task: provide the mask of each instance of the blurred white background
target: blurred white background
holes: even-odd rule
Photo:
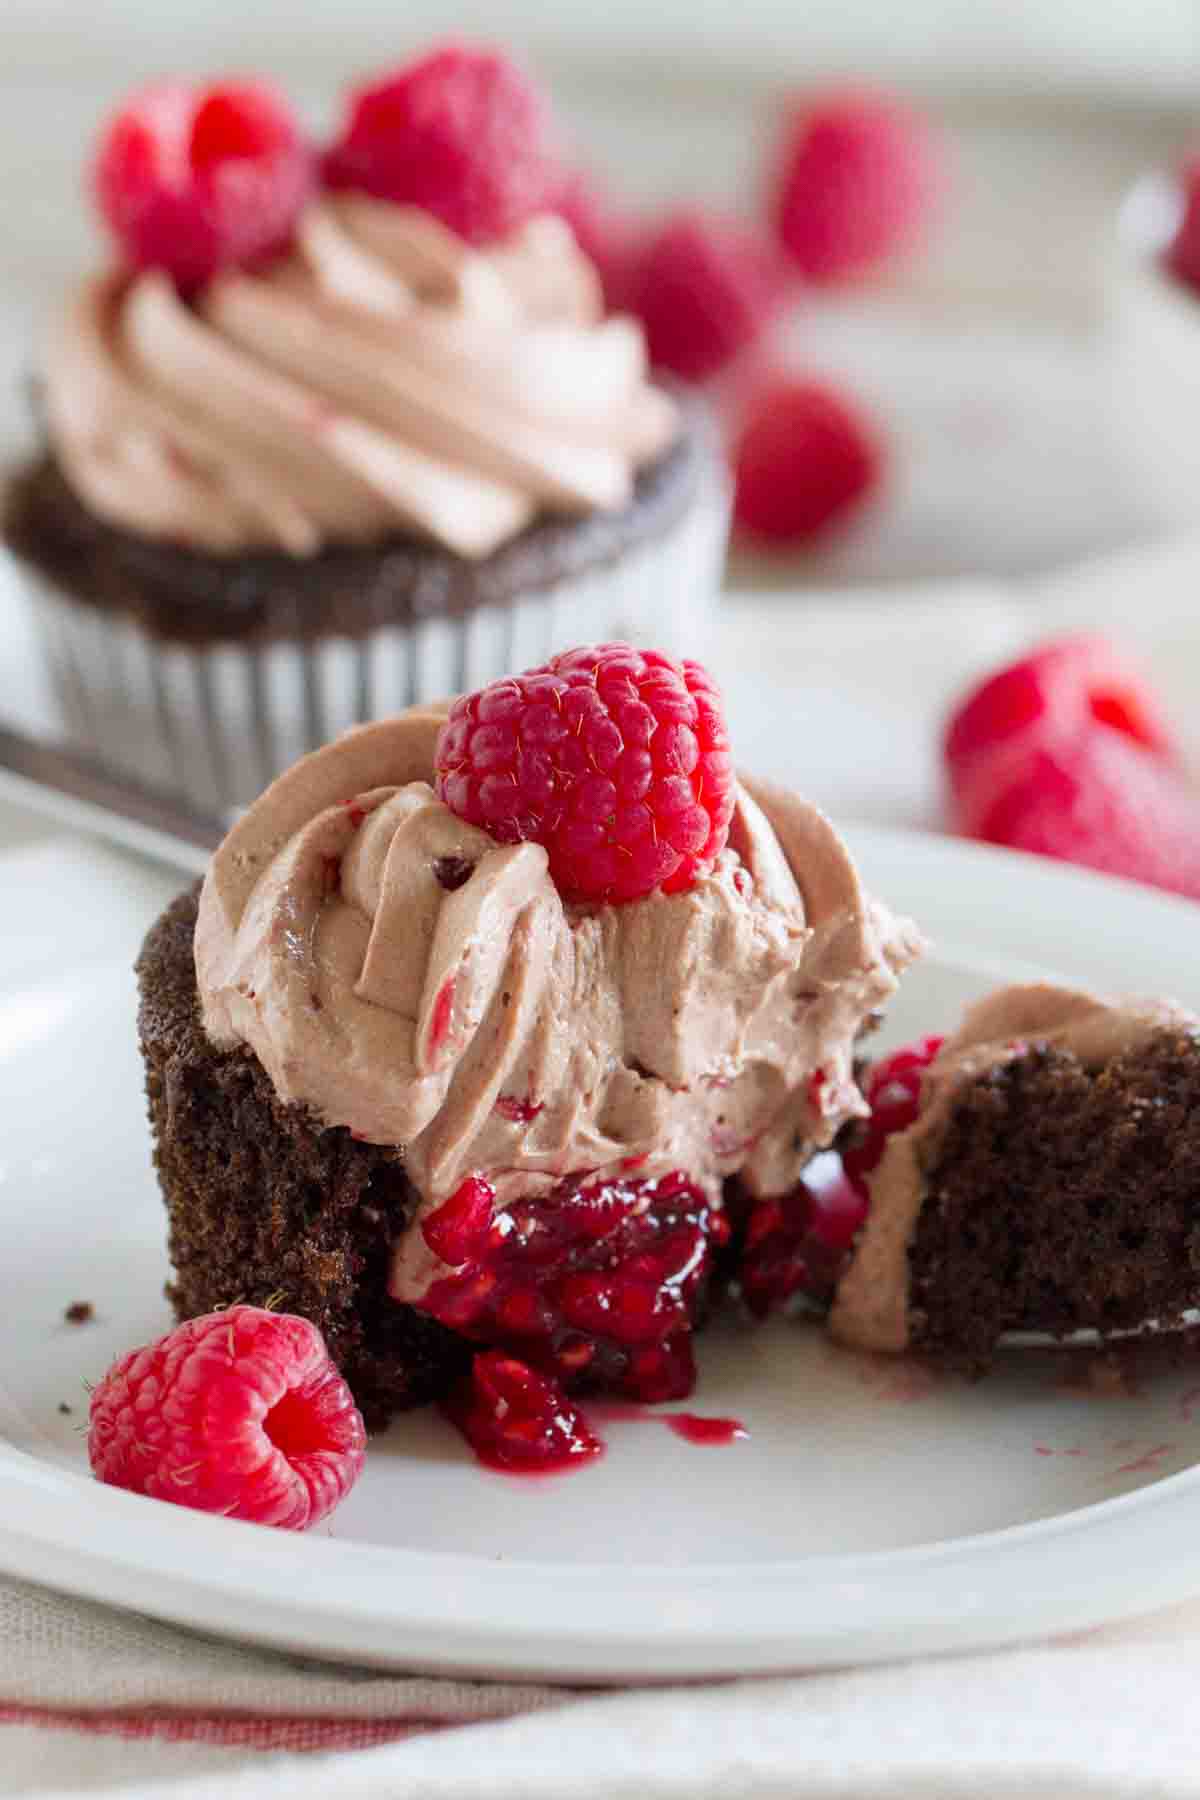
[[[802,308],[789,326],[791,355],[850,383],[886,424],[897,445],[888,502],[871,521],[800,571],[805,581],[879,580],[981,569],[999,573],[1042,568],[1139,537],[1147,525],[1110,439],[1099,356],[1105,271],[1120,194],[1142,169],[1174,156],[1200,123],[1200,0],[900,0],[838,0],[802,8],[792,0],[465,0],[451,7],[428,0],[338,0],[338,4],[267,0],[0,0],[0,450],[28,433],[20,389],[43,318],[71,275],[97,253],[81,177],[97,122],[135,80],[166,71],[270,70],[323,128],[348,81],[452,30],[517,45],[549,79],[582,155],[626,198],[647,205],[684,195],[749,209],[760,191],[762,150],[781,93],[844,76],[894,83],[922,102],[944,129],[953,181],[941,229],[923,257],[881,290]]]

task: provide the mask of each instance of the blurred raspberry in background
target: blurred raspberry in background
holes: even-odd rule
[[[901,100],[881,90],[856,87],[795,96],[785,101],[757,193],[741,216],[729,217],[695,204],[679,204],[658,217],[639,218],[580,169],[566,176],[556,204],[598,270],[609,310],[630,311],[642,321],[652,364],[677,380],[706,386],[726,432],[735,487],[735,527],[755,549],[779,552],[800,548],[848,526],[881,488],[887,469],[886,434],[836,378],[821,369],[797,372],[772,345],[772,329],[787,313],[835,293],[882,277],[929,234],[943,187],[941,147],[930,125]]]
[[[1140,672],[1104,638],[1087,635],[1056,640],[996,672],[966,696],[948,720],[942,746],[951,827],[970,837],[1084,866],[1200,899],[1200,793],[1185,769],[1172,731]]]

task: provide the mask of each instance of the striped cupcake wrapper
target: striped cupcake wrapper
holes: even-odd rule
[[[255,645],[232,642],[203,647],[168,642],[146,633],[135,620],[79,602],[31,577],[27,583],[67,735],[114,771],[206,811],[245,806],[294,759],[356,724],[475,688],[578,643],[624,638],[684,654],[693,653],[719,591],[728,527],[728,495],[715,479],[666,533],[605,566],[553,586],[455,617],[431,617],[407,626],[382,627],[361,638],[330,637]]]

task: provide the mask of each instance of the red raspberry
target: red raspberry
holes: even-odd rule
[[[1098,728],[1060,742],[1035,743],[986,790],[982,781],[973,786],[960,818],[966,834],[990,842],[1075,863],[1200,899],[1200,798],[1188,780],[1169,763],[1116,730]]]
[[[628,308],[642,320],[651,363],[692,382],[715,374],[762,334],[786,296],[786,283],[778,257],[758,233],[739,223],[695,211],[683,211],[670,217],[647,237],[636,254],[627,292]]]
[[[365,1435],[362,1419],[315,1326],[303,1318],[241,1305],[185,1322],[157,1342],[128,1353],[110,1369],[91,1396],[88,1448],[92,1471],[102,1482],[199,1510],[290,1529],[304,1529],[324,1518],[349,1492],[364,1465]]]
[[[813,283],[833,283],[857,276],[911,242],[923,225],[935,193],[937,165],[934,144],[924,124],[889,95],[853,92],[815,97],[798,103],[788,115],[771,198],[772,214],[779,238],[804,276]]]
[[[499,1350],[476,1355],[470,1377],[458,1386],[442,1405],[446,1415],[457,1425],[483,1464],[509,1473],[540,1474],[556,1473],[597,1457],[604,1447],[575,1405],[566,1396],[556,1381]]]
[[[681,892],[724,849],[733,808],[735,779],[721,699],[708,673],[698,664],[616,643],[571,650],[520,676],[508,677],[455,702],[439,737],[435,757],[437,793],[453,811],[505,844],[528,839],[546,846],[552,878],[569,901],[621,903],[660,889]]]
[[[283,98],[267,83],[227,82],[205,88],[166,80],[139,90],[111,120],[101,136],[93,172],[93,189],[101,212],[134,268],[165,268],[184,292],[199,286],[224,267],[258,264],[285,248],[296,218],[313,186],[313,157],[297,123]]]
[[[819,382],[792,378],[767,387],[749,405],[733,450],[736,524],[749,535],[772,543],[800,543],[815,536],[849,515],[875,487],[881,476],[882,451],[867,423],[847,399]]]
[[[547,101],[525,72],[502,54],[479,48],[448,44],[354,92],[341,136],[326,156],[325,175],[331,186],[354,188],[387,200],[425,209],[471,245],[505,238],[538,211],[550,206],[561,181],[555,158],[553,125]]]
[[[952,792],[965,818],[978,814],[1005,771],[1034,742],[1071,740],[1099,726],[1121,734],[1155,755],[1175,763],[1178,754],[1170,728],[1137,670],[1124,661],[1108,640],[1093,636],[1075,636],[1052,641],[985,680],[955,709],[944,732],[943,753]],[[983,801],[973,798],[984,789]]]
[[[1182,204],[1182,215],[1173,240],[1165,253],[1164,260],[1169,272],[1195,289],[1200,290],[1200,156],[1194,156],[1184,163],[1177,178]]]

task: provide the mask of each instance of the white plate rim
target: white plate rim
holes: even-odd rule
[[[785,1671],[1008,1643],[1086,1628],[1200,1593],[1200,1544],[1194,1525],[1200,1465],[1127,1494],[1030,1524],[931,1544],[749,1564],[708,1563],[703,1568],[514,1562],[285,1534],[208,1517],[110,1490],[0,1442],[0,1566],[26,1578],[209,1632],[364,1665],[569,1682],[658,1681]],[[847,832],[872,890],[905,907],[916,894],[945,959],[964,954],[981,907],[996,957],[1024,957],[1029,969],[1081,980],[1108,958],[1135,974],[1128,989],[1166,987],[1196,931],[1196,908],[1189,902],[1091,874],[935,836],[864,828]],[[1079,921],[1089,918],[1104,937],[1103,953],[1091,948]]]

